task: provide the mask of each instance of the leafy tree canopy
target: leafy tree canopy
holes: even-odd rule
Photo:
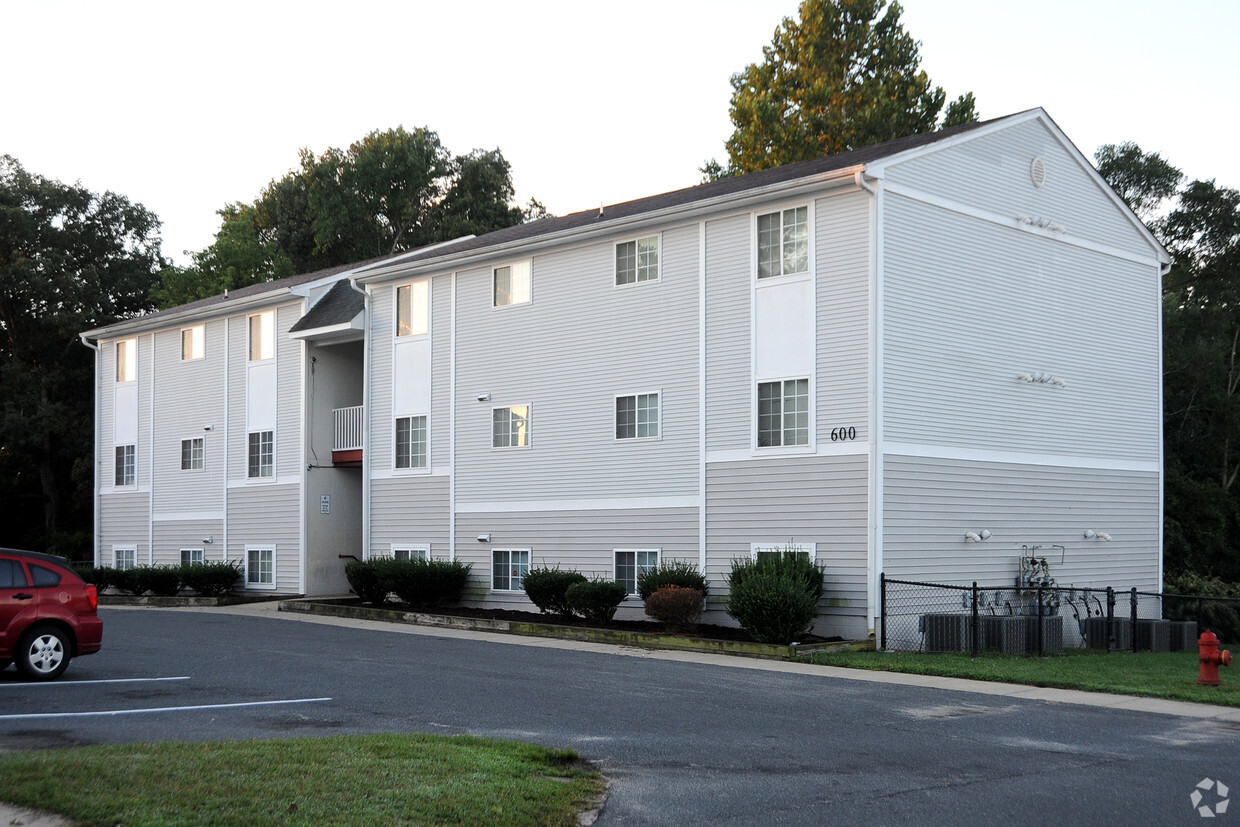
[[[1119,144],[1109,144],[1099,147],[1095,154],[1095,166],[1116,192],[1142,220],[1149,221],[1158,207],[1175,194],[1183,178],[1182,172],[1156,153],[1144,153],[1136,143],[1126,142]]]
[[[885,0],[803,0],[797,20],[785,18],[769,46],[763,47],[764,60],[733,75],[730,114],[735,130],[727,142],[729,167],[710,161],[701,169],[708,179],[743,173],[815,158],[892,139],[976,120],[975,103],[971,92],[950,103],[940,124],[946,96],[920,68],[919,42],[905,31],[900,21],[901,5]]]

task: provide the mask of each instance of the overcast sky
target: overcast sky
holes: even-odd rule
[[[630,0],[604,4],[555,0],[445,2],[167,2],[48,0],[0,0],[0,154],[14,155],[31,173],[123,194],[155,212],[163,221],[164,254],[180,262],[211,243],[223,204],[254,199],[264,185],[295,167],[299,148],[344,147],[373,129],[429,126],[455,154],[499,147],[512,165],[519,203],[536,196],[555,215],[695,185],[703,160],[727,157],[729,75],[758,60],[783,17],[796,15],[798,0]],[[984,0],[906,0],[903,22],[922,45],[923,67],[951,98],[972,90],[984,119],[1042,106],[1088,157],[1101,144],[1130,140],[1163,155],[1191,176],[1240,188],[1236,125],[1240,120],[1240,3],[1235,0],[1042,0],[1035,4]]]

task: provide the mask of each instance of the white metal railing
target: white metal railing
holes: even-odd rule
[[[363,422],[364,410],[363,406],[333,409],[333,451],[361,450],[363,446]]]

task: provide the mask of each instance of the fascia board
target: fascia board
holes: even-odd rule
[[[173,311],[154,317],[141,317],[86,331],[80,334],[84,339],[96,341],[119,338],[133,334],[179,326],[189,322],[203,321],[244,311],[279,304],[280,300],[289,297],[302,298],[294,294],[292,288],[282,288],[275,291],[247,297],[243,299],[229,300],[203,307],[181,311]]]

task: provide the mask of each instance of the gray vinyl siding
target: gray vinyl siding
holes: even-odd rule
[[[726,580],[733,559],[750,557],[752,543],[816,542],[816,557],[826,568],[824,597],[820,606],[820,625],[842,624],[861,637],[868,631],[867,614],[868,528],[868,462],[866,456],[826,456],[710,463],[707,468],[707,573],[712,586],[711,604],[726,596]],[[852,621],[831,620],[827,617],[856,618]]]
[[[276,312],[277,372],[276,462],[275,473],[277,477],[301,476],[303,454],[302,411],[304,366],[303,342],[288,338],[288,330],[304,313],[303,305],[299,303],[279,307]]]
[[[138,405],[137,416],[138,422],[136,452],[136,481],[140,489],[149,490],[151,486],[152,410],[151,403],[155,378],[152,374],[152,334],[137,335],[137,392]]]
[[[972,462],[887,456],[884,465],[884,504],[883,569],[889,578],[968,584],[975,580],[984,585],[1013,584],[1024,547],[1040,546],[1036,556],[1047,558],[1060,586],[1159,589],[1159,481],[1157,473]],[[983,542],[965,542],[965,531],[992,531],[991,537]],[[1087,528],[1112,535],[1111,542],[1083,538]]]
[[[428,424],[430,444],[429,459],[431,469],[447,468],[451,463],[450,423],[452,339],[452,279],[450,275],[431,279],[431,410]]]
[[[869,440],[870,244],[870,197],[864,192],[819,199],[816,203],[817,337],[817,405],[818,445],[830,444],[831,429],[842,427],[856,428],[856,442]]]
[[[1019,215],[1050,220],[1063,227],[1067,236],[1090,239],[1140,256],[1154,258],[1150,245],[1097,181],[1081,165],[1076,154],[1066,149],[1045,125],[1032,120],[888,167],[886,179],[1013,219]],[[1030,164],[1035,156],[1043,157],[1045,165],[1045,184],[1035,189],[1030,176]]]
[[[749,423],[752,395],[752,259],[751,216],[746,213],[706,222],[706,377],[707,451],[749,450],[753,444]]]
[[[436,559],[448,559],[450,551],[449,481],[445,476],[411,475],[373,481],[370,499],[372,519],[369,554],[373,557],[389,556],[392,544],[419,543],[430,543],[432,556]]]
[[[885,438],[894,442],[1157,462],[1159,456],[1160,426],[1159,396],[1160,364],[1158,277],[1154,269],[890,195],[886,200],[885,256]],[[1018,381],[1017,373],[1047,372],[1066,380],[1066,388]]]
[[[614,284],[614,245],[629,235],[537,256],[533,260],[533,302],[527,305],[492,308],[491,267],[459,273],[457,293],[457,502],[680,495],[696,493],[698,468],[698,304],[697,225],[663,231],[661,279],[617,288]],[[661,392],[662,435],[656,440],[615,440],[615,395]],[[490,446],[493,408],[531,405],[531,448],[494,449]],[[476,400],[480,393],[491,393],[489,403]]]
[[[268,484],[237,487],[230,489],[228,497],[228,557],[243,563],[246,559],[246,546],[275,546],[275,591],[284,594],[294,594],[300,592],[300,570],[302,563],[300,543],[300,486]]]
[[[100,528],[99,551],[104,565],[112,565],[112,545],[137,546],[137,564],[147,563],[150,546],[148,495],[144,493],[126,493],[104,493],[100,498]]]
[[[247,476],[247,375],[248,343],[247,316],[231,316],[227,321],[227,397],[227,443],[228,447],[227,468],[227,478],[231,481],[245,480]]]
[[[391,471],[393,463],[393,406],[392,384],[393,380],[394,290],[391,285],[381,285],[374,289],[371,297],[369,357],[370,361],[370,378],[368,438],[367,451],[371,470],[375,472]]]
[[[225,550],[222,543],[222,522],[218,520],[178,520],[157,522],[154,526],[154,559],[156,565],[175,565],[180,563],[180,549],[203,549],[205,562],[219,562],[223,560]],[[214,543],[206,544],[201,541],[210,536]]]
[[[99,367],[96,391],[97,395],[96,409],[98,419],[95,449],[95,464],[97,481],[101,490],[108,490],[114,479],[114,420],[115,388],[114,379],[116,367],[115,351],[111,341],[103,341],[99,343],[98,361]]]

